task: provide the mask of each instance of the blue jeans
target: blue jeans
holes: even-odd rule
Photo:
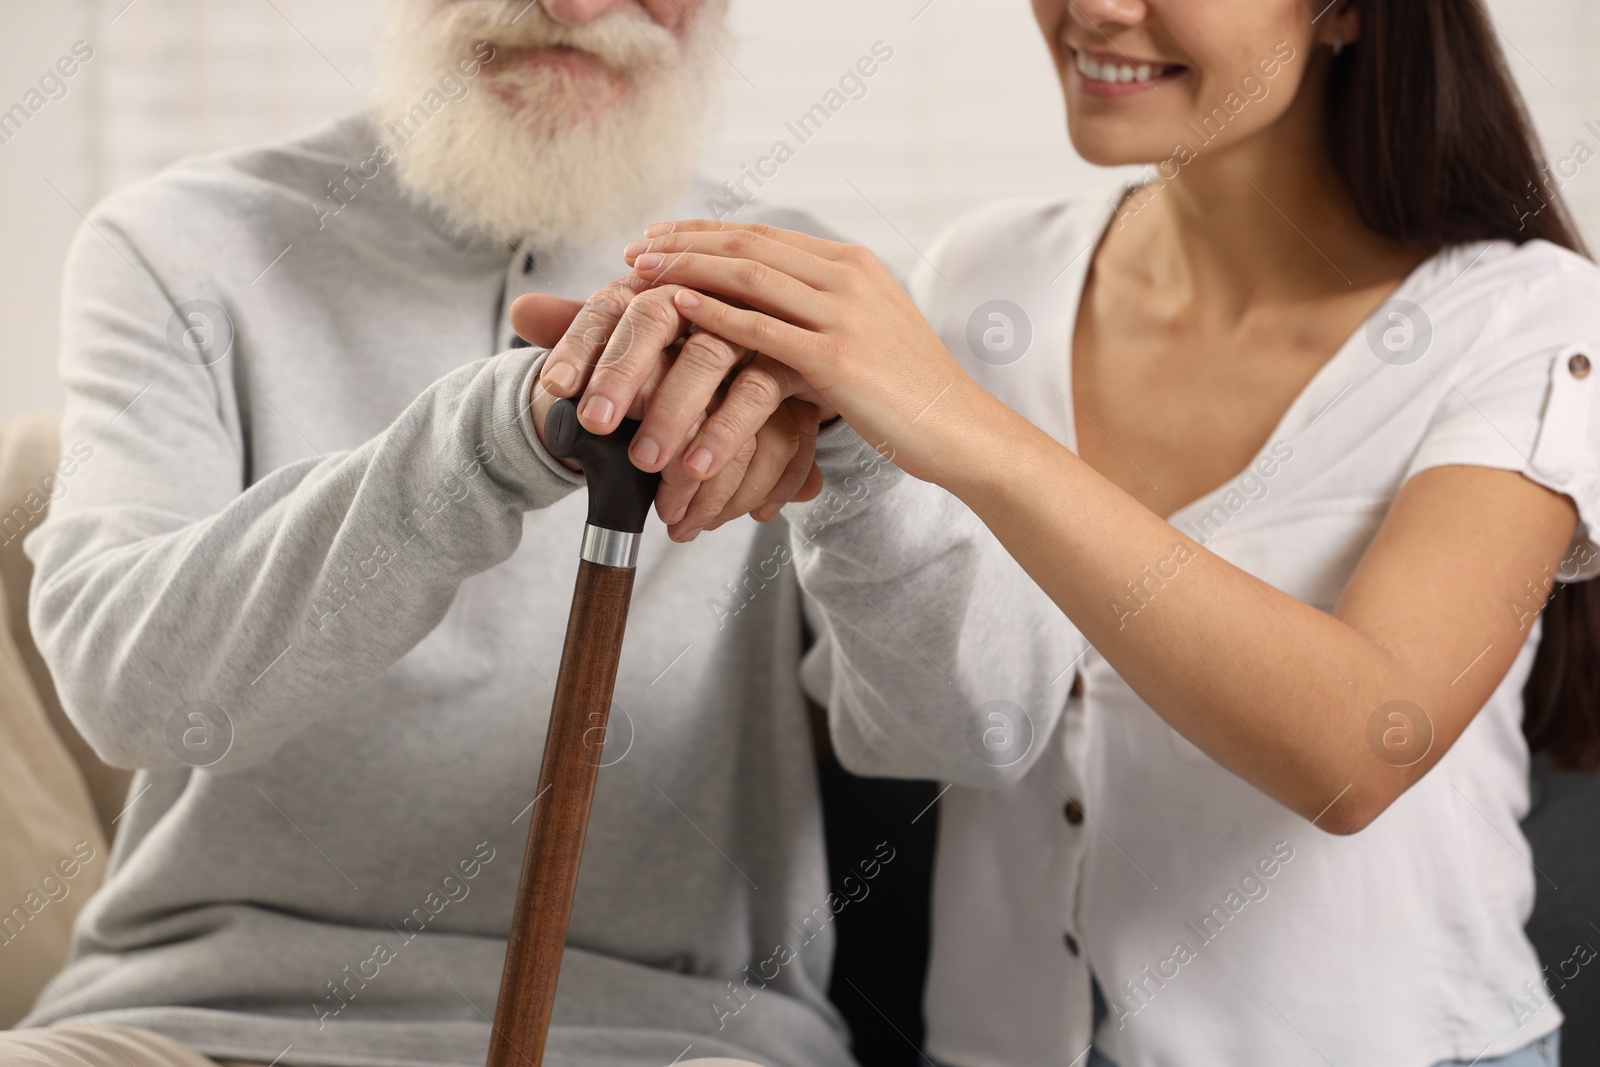
[[[1521,1049],[1506,1056],[1493,1059],[1472,1061],[1460,1060],[1440,1063],[1435,1067],[1559,1067],[1560,1030],[1538,1040]],[[1085,1067],[1118,1067],[1115,1063],[1101,1053],[1097,1047],[1090,1051]],[[951,1067],[939,1061],[928,1059],[936,1067]]]
[[[1559,1030],[1547,1037],[1536,1041],[1516,1052],[1495,1059],[1474,1061],[1460,1060],[1441,1063],[1436,1067],[1559,1067],[1559,1041],[1560,1035]],[[1117,1067],[1114,1063],[1096,1049],[1091,1050],[1085,1067]]]
[[[1540,1039],[1518,1051],[1492,1060],[1481,1060],[1471,1067],[1559,1067],[1560,1030]],[[1469,1067],[1471,1061],[1461,1060],[1439,1065],[1439,1067]]]

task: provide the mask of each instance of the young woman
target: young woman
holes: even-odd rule
[[[1475,0],[1211,0],[1034,0],[1062,79],[1073,145],[1093,163],[1154,163],[1151,181],[1108,198],[992,205],[966,218],[931,250],[909,298],[868,253],[797,234],[699,221],[657,225],[627,255],[643,279],[682,285],[674,300],[685,320],[792,367],[869,442],[885,442],[900,469],[944,488],[977,514],[1082,634],[1061,728],[1035,739],[981,821],[962,816],[970,855],[942,854],[929,1008],[930,1054],[959,1065],[1083,1063],[1089,996],[1070,968],[1044,959],[1086,959],[1101,994],[1092,1063],[1313,1065],[1554,1064],[1559,1019],[1524,931],[1536,880],[1518,824],[1528,805],[1526,729],[1572,764],[1600,758],[1597,596],[1582,580],[1600,572],[1600,374],[1600,281],[1560,203],[1488,24]],[[837,619],[854,609],[812,583],[825,611]],[[715,443],[710,422],[683,452]]]

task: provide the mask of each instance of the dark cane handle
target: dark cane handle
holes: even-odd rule
[[[660,480],[660,475],[643,471],[633,465],[627,451],[641,422],[625,418],[616,430],[605,436],[593,434],[579,424],[576,402],[561,398],[550,408],[545,421],[545,446],[552,455],[577,462],[585,473],[589,497],[588,523],[592,526],[627,533],[641,533]]]

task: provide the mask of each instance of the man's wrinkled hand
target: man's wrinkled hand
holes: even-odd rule
[[[644,419],[629,452],[636,465],[664,476],[655,506],[674,539],[686,540],[749,512],[762,522],[773,518],[785,502],[813,498],[822,482],[813,460],[820,415],[815,406],[791,395],[805,384],[784,367],[705,332],[692,332],[673,304],[671,287],[650,288],[631,278],[607,285],[584,303],[536,293],[519,298],[511,307],[511,326],[531,344],[551,349],[529,402],[540,433],[549,408],[558,397],[578,397],[580,422],[593,433],[611,433],[624,416]],[[691,456],[683,455],[684,445],[701,433],[720,452],[708,464],[701,447]]]

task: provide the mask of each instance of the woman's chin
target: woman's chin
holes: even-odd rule
[[[1154,144],[1146,132],[1123,129],[1102,128],[1086,129],[1069,124],[1070,139],[1076,153],[1087,162],[1096,166],[1109,167],[1136,165],[1153,165],[1166,158],[1172,152],[1172,144]],[[1098,123],[1086,123],[1080,125],[1098,127]]]

